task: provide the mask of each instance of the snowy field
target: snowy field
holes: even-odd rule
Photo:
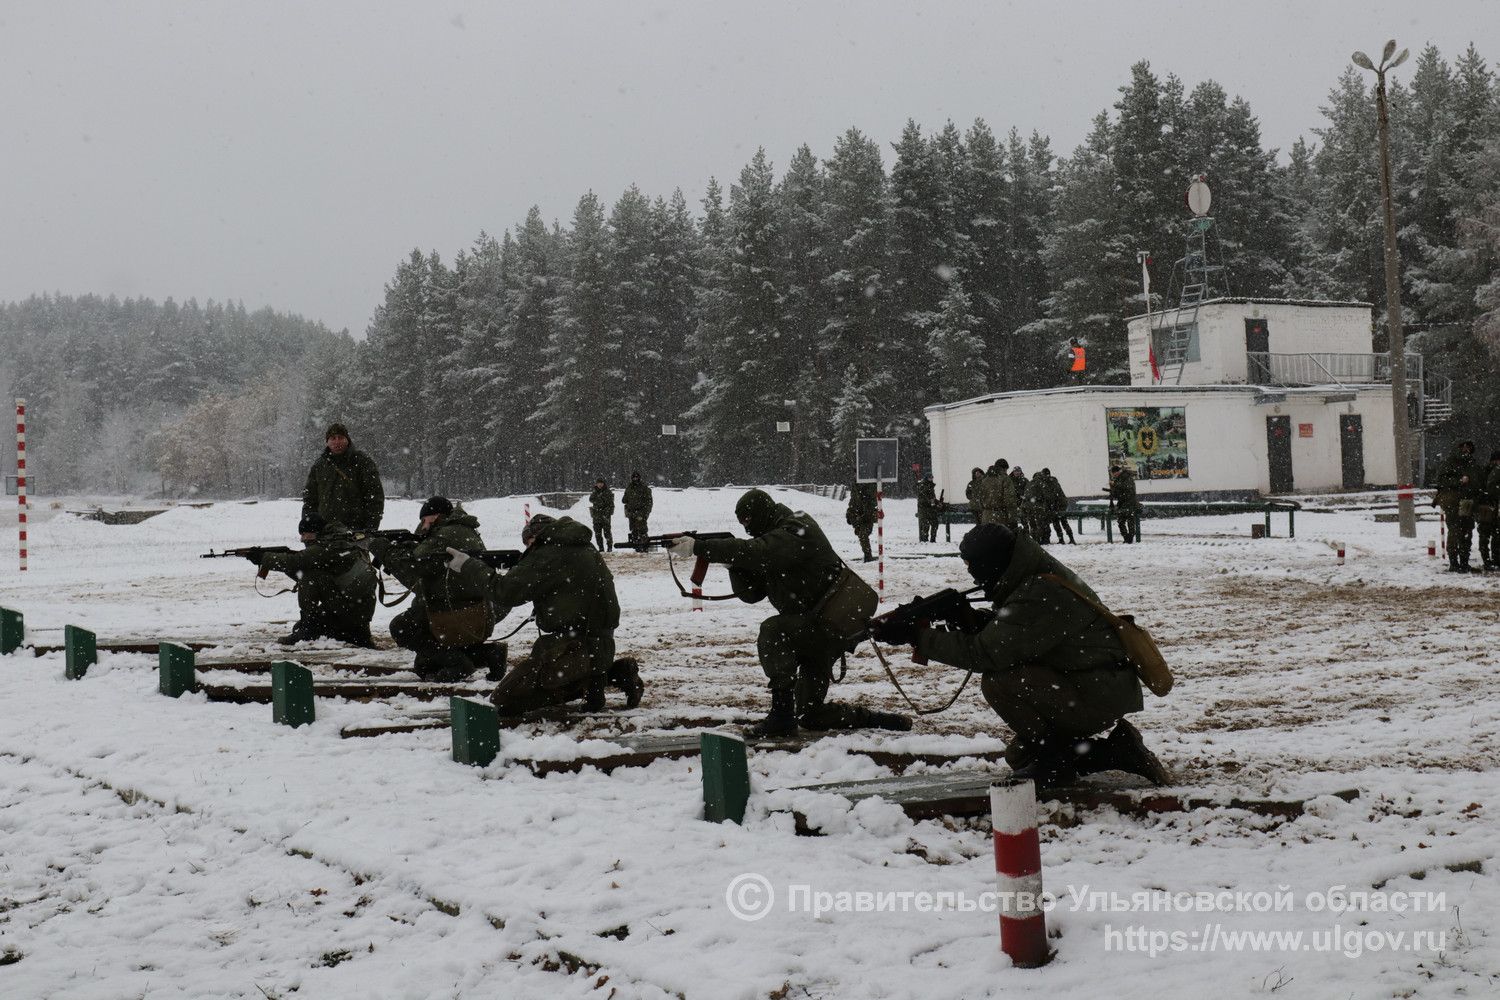
[[[502,735],[501,758],[482,770],[452,763],[446,730],[343,741],[340,727],[390,715],[385,706],[319,701],[317,723],[296,731],[273,725],[269,707],[158,696],[154,656],[105,653],[83,681],[64,680],[62,655],[0,657],[0,998],[635,998],[1112,997],[1480,998],[1500,995],[1497,868],[1500,578],[1449,576],[1425,551],[1435,523],[1406,543],[1367,510],[1301,513],[1294,541],[1277,515],[1271,540],[1250,541],[1251,515],[1147,522],[1143,545],[1105,545],[1096,523],[1060,554],[1117,610],[1133,612],[1157,634],[1178,674],[1178,688],[1133,718],[1194,796],[1309,799],[1308,813],[1291,822],[1225,807],[1139,819],[1106,810],[1052,810],[1041,839],[1055,960],[1042,970],[1014,970],[997,952],[996,916],[980,905],[934,911],[920,903],[994,888],[991,841],[984,821],[912,821],[893,805],[789,790],[797,785],[891,773],[850,747],[956,752],[997,750],[1006,734],[972,684],[953,708],[904,734],[844,734],[801,752],[752,754],[754,790],[744,826],[703,823],[697,761],[537,778],[509,760],[579,752],[576,742],[693,719],[758,716],[767,702],[753,638],[764,609],[725,601],[694,614],[676,592],[661,554],[612,554],[623,610],[619,651],[640,657],[648,687],[643,708],[580,730],[541,725]],[[291,543],[298,507],[290,501],[175,509],[134,526],[104,526],[43,503],[34,524],[30,572],[0,574],[0,604],[25,612],[30,642],[58,643],[65,623],[94,629],[101,640],[220,640],[232,654],[259,652],[295,618],[293,597],[258,598],[248,563],[196,558],[211,547]],[[887,592],[898,597],[967,582],[953,544],[917,544],[913,501],[888,504]],[[733,528],[734,491],[658,491],[652,530]],[[899,698],[867,651],[834,695],[901,711]],[[491,548],[519,546],[522,499],[470,503]],[[963,674],[893,659],[918,704],[941,704]],[[732,880],[749,872],[764,877],[776,899],[762,919],[740,920],[725,898]],[[859,554],[838,502],[787,492],[778,498],[815,514],[846,558]],[[417,503],[392,502],[386,526],[414,525]],[[789,909],[802,885],[835,910]],[[830,833],[795,836],[793,805]],[[884,910],[859,913],[858,893],[886,894]],[[406,655],[389,650],[356,657],[403,665]],[[1337,566],[1331,540],[1347,543],[1347,565]],[[1201,892],[1213,909],[1182,909]],[[707,590],[728,587],[716,569]]]

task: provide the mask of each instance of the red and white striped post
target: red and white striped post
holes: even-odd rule
[[[1341,566],[1345,565],[1345,544],[1342,542],[1336,542],[1335,545],[1337,556],[1337,565]]]
[[[26,402],[21,397],[15,400],[16,414],[17,464],[18,523],[19,535],[19,570],[23,572],[28,569],[28,514],[25,427]]]
[[[1033,780],[1010,778],[990,785],[991,811],[999,904],[1001,949],[1017,967],[1031,968],[1043,965],[1049,960],[1042,896],[1043,889],[1040,858],[1035,787]]]
[[[529,503],[525,503],[523,506],[523,524],[529,524],[532,515],[531,514]]]
[[[879,603],[883,603],[884,597],[884,582],[883,507],[883,481],[877,477],[877,510],[876,514],[877,548],[878,559],[877,566],[877,588],[879,596]]]
[[[1439,541],[1441,550],[1446,553],[1447,549],[1446,534],[1446,522],[1445,513],[1440,510],[1439,518],[1440,524],[1440,532]]]

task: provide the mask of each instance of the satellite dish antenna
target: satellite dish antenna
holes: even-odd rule
[[[1211,206],[1211,192],[1204,175],[1200,175],[1191,182],[1186,195],[1186,204],[1195,216],[1201,218],[1207,215]]]

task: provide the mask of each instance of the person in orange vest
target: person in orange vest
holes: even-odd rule
[[[1071,366],[1068,373],[1076,380],[1080,380],[1086,370],[1086,351],[1077,338],[1071,338],[1069,349],[1071,356]]]

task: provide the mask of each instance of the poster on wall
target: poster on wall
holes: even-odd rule
[[[1127,407],[1106,409],[1107,448],[1111,461],[1123,460],[1134,465],[1134,477],[1138,480],[1186,479],[1189,474],[1185,407]]]

